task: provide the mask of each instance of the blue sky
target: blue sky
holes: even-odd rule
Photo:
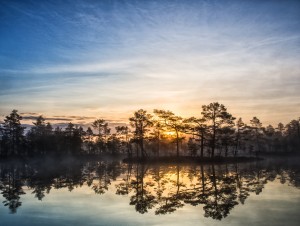
[[[93,117],[99,117],[116,121],[126,121],[133,111],[142,108],[151,111],[155,108],[168,109],[184,116],[200,116],[201,106],[216,100],[223,103],[234,116],[241,116],[247,121],[253,116],[257,116],[265,124],[275,124],[281,121],[285,123],[300,116],[300,1],[200,1],[162,1],[41,1],[26,1],[0,0],[0,115],[7,115],[12,109],[16,109],[28,116],[40,114],[52,117],[88,116],[80,123],[86,123]]]

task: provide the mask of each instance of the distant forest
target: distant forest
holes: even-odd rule
[[[106,153],[114,155],[123,154],[128,156],[141,158],[165,156],[190,156],[194,157],[241,156],[257,155],[261,153],[281,153],[300,152],[300,118],[296,119],[285,125],[281,123],[275,128],[271,125],[263,127],[261,122],[257,117],[253,117],[247,125],[241,118],[235,118],[229,113],[224,105],[215,102],[207,105],[203,105],[200,117],[184,118],[176,115],[171,111],[155,109],[152,114],[142,109],[137,111],[130,117],[128,126],[118,126],[113,129],[104,119],[97,119],[85,131],[81,126],[70,123],[64,128],[59,127],[53,128],[50,122],[46,122],[42,115],[38,117],[31,128],[25,133],[25,128],[21,123],[22,117],[17,110],[13,110],[0,125],[0,157],[17,156],[28,156],[61,155],[69,154],[76,155],[100,155]]]

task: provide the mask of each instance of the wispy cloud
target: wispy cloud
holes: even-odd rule
[[[95,117],[79,116],[62,116],[64,115],[58,116],[54,116],[48,117],[43,115],[43,114],[31,112],[27,112],[29,113],[20,113],[20,116],[21,114],[23,120],[37,120],[39,116],[41,116],[47,121],[69,121],[67,122],[75,121],[75,122],[84,120],[88,120],[90,121],[95,119]]]
[[[0,45],[0,81],[2,85],[0,92],[1,114],[6,114],[13,108],[28,111],[44,112],[48,115],[58,115],[73,114],[94,117],[101,116],[114,119],[125,118],[138,108],[145,108],[151,110],[160,106],[185,115],[198,114],[202,105],[211,101],[222,101],[240,115],[248,118],[254,113],[264,118],[274,112],[282,116],[285,109],[279,109],[277,104],[284,104],[289,111],[285,119],[291,114],[300,115],[299,109],[290,106],[298,106],[300,97],[299,84],[300,16],[296,9],[300,4],[293,1],[286,3],[282,2],[224,1],[220,2],[206,1],[123,1],[103,2],[85,1],[66,2],[55,5],[51,2],[41,2],[28,5],[17,1],[3,4],[0,13],[5,20],[1,20],[0,27],[3,32]],[[89,118],[75,118],[88,123]],[[24,34],[21,39],[20,33]]]

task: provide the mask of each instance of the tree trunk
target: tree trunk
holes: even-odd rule
[[[157,151],[157,157],[159,157],[160,145],[160,133],[158,130],[158,138]]]
[[[203,158],[204,146],[204,135],[202,132],[201,139],[201,158]]]
[[[239,146],[240,134],[239,130],[238,128],[237,135],[236,144],[234,152],[234,157],[238,156],[237,155],[237,151]]]
[[[226,144],[225,149],[225,157],[229,156],[228,155],[228,146]]]
[[[143,143],[143,138],[141,138],[140,143],[141,154],[142,158],[145,158],[144,145],[143,146],[144,141]]]
[[[214,158],[215,149],[215,145],[216,133],[216,128],[215,115],[214,117],[213,123],[213,127],[212,142],[212,148],[211,157]]]
[[[177,129],[176,132],[176,143],[177,153],[177,157],[179,157],[179,137]]]

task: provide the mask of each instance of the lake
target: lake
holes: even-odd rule
[[[92,161],[73,159],[63,160],[47,159],[38,159],[27,161],[0,161],[0,168],[0,225],[145,225],[290,225],[299,225],[300,219],[300,175],[299,158],[278,158],[254,162],[234,164],[142,164],[125,164],[120,160],[116,161],[105,159]]]

